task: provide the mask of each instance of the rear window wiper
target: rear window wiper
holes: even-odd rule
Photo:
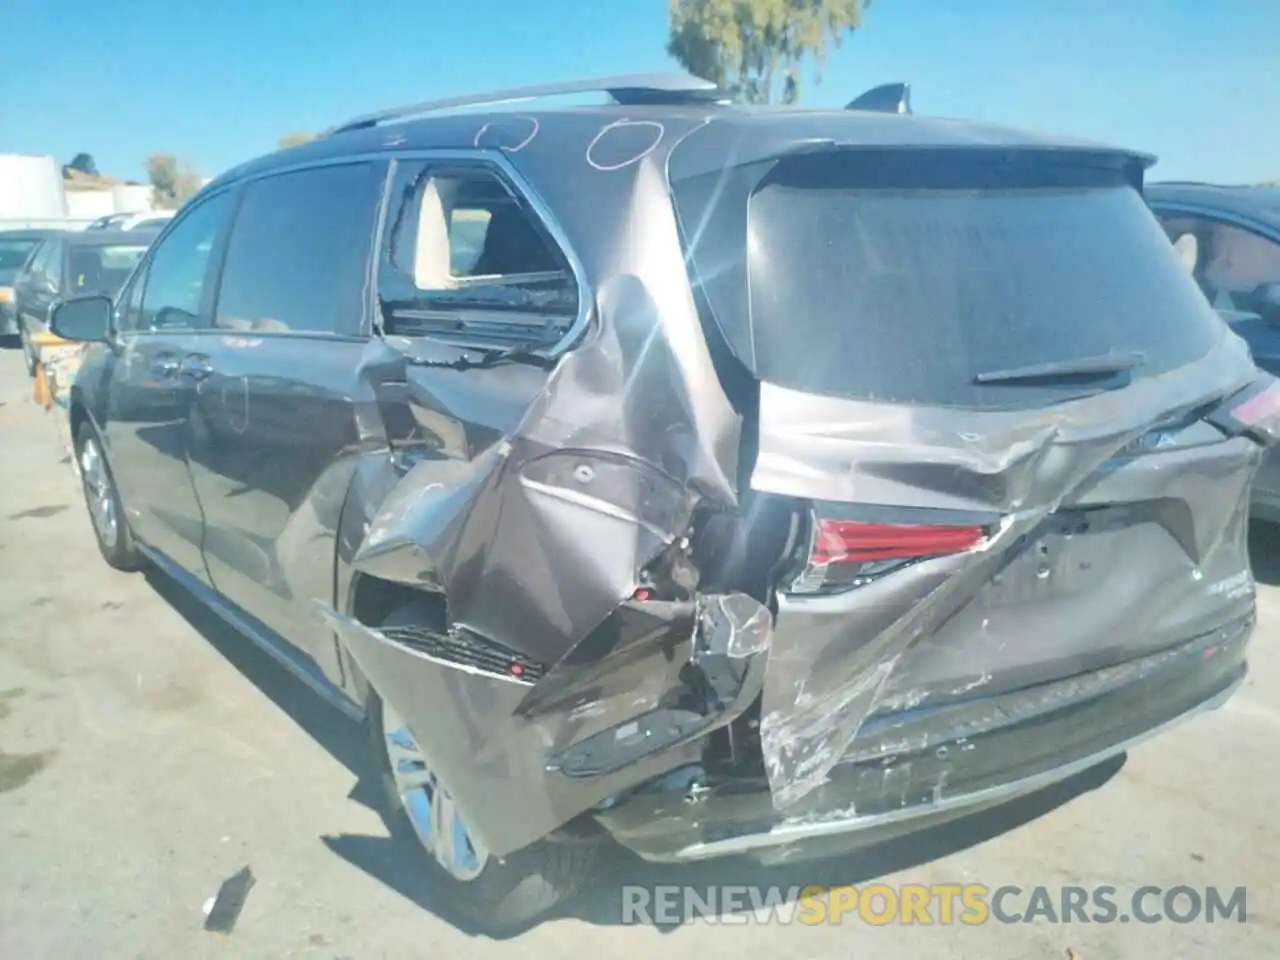
[[[1139,351],[1119,354],[1108,354],[1055,361],[979,373],[973,377],[973,384],[1015,383],[1047,381],[1070,381],[1087,378],[1105,378],[1129,372],[1147,361],[1146,353]]]

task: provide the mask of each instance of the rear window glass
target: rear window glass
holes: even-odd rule
[[[110,245],[73,245],[70,250],[68,284],[72,293],[76,294],[93,292],[113,295],[118,291],[147,250],[147,244],[114,244]]]
[[[999,383],[975,383],[980,376],[1076,359],[1140,354],[1133,378],[1160,374],[1206,355],[1226,329],[1180,266],[1165,235],[1139,195],[1118,172],[1027,168],[1012,173],[917,161],[914,169],[891,171],[835,152],[787,160],[766,176],[747,201],[743,302],[722,297],[711,306],[739,357],[763,380],[806,391],[889,402],[991,408],[1043,405],[1124,385],[1128,377],[1016,378]]]
[[[0,271],[10,272],[19,270],[24,264],[27,258],[39,241],[34,239],[0,240]]]

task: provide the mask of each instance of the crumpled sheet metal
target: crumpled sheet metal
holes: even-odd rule
[[[685,529],[690,512],[699,499],[733,506],[739,421],[718,383],[684,274],[675,219],[668,203],[652,201],[666,192],[661,170],[648,158],[626,173],[596,173],[594,177],[624,176],[625,189],[600,190],[599,203],[623,206],[603,221],[628,225],[617,238],[602,238],[593,251],[594,270],[586,279],[594,294],[594,317],[584,340],[527,396],[522,420],[504,424],[493,414],[487,426],[501,430],[486,449],[445,449],[443,457],[419,460],[376,511],[351,565],[364,573],[444,592],[452,621],[552,665],[637,588],[639,572]],[[445,382],[440,371],[408,365],[411,402],[431,403],[436,414],[464,422],[477,415],[430,385]],[[529,369],[513,367],[510,379],[528,383]]]
[[[502,857],[546,835],[589,808],[644,781],[699,761],[704,735],[736,718],[758,697],[763,681],[770,624],[767,610],[742,595],[722,595],[698,602],[625,604],[591,636],[592,656],[562,661],[534,685],[446,663],[326,607],[321,611],[375,688],[407,721],[433,772],[440,777],[464,815],[468,827],[491,853]],[[684,673],[701,658],[711,659],[728,697],[720,711],[709,714],[694,735],[670,742],[621,768],[590,777],[570,777],[556,768],[555,761],[569,748],[599,735],[617,743],[627,725],[673,705],[671,693],[684,689]]]
[[[999,515],[1002,523],[981,547],[965,554],[927,561],[847,593],[825,596],[781,595],[762,708],[762,746],[775,808],[783,811],[821,784],[850,747],[865,719],[878,710],[915,642],[935,632],[984,588],[1020,542],[1066,501],[1099,481],[1101,467],[1136,439],[1171,416],[1223,398],[1258,376],[1242,341],[1228,332],[1218,347],[1200,361],[1166,375],[1139,382],[1124,391],[1094,396],[1044,411],[992,412],[923,409],[804,395],[763,383],[761,397],[760,453],[751,483],[756,490],[833,501],[945,508]],[[1200,549],[1211,549],[1243,509],[1243,491],[1202,487],[1227,505],[1196,519]],[[1261,459],[1262,449],[1243,441],[1206,448],[1230,459],[1245,485]],[[897,684],[896,696],[910,699],[910,681]],[[1131,623],[1130,630],[1140,633],[1148,624]],[[1147,610],[1146,617],[1155,622],[1160,611]]]

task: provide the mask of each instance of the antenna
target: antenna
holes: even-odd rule
[[[910,99],[910,85],[904,81],[880,85],[867,91],[846,105],[845,110],[854,110],[902,114],[907,115],[912,114]]]

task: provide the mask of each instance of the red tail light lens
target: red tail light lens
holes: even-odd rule
[[[988,535],[988,526],[974,525],[872,522],[824,518],[816,518],[806,570],[792,583],[791,591],[799,593],[830,593],[854,587],[920,560],[964,552],[981,544]]]
[[[1264,374],[1258,381],[1233,396],[1204,418],[1231,436],[1245,434],[1266,445],[1273,445],[1280,442],[1280,380]]]
[[[985,528],[977,526],[930,525],[926,526],[821,519],[818,524],[811,560],[822,563],[862,563],[893,559],[921,558],[960,552],[974,547],[985,538]]]
[[[1280,381],[1272,381],[1269,385],[1246,400],[1231,409],[1231,415],[1242,424],[1248,427],[1254,427],[1266,422],[1280,417]]]

